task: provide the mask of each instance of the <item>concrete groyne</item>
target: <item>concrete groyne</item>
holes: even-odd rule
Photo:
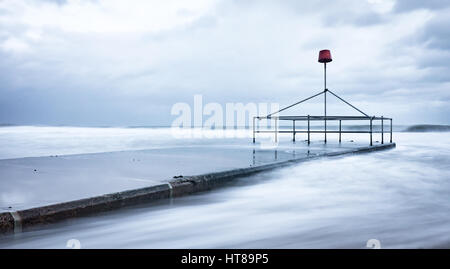
[[[260,165],[220,172],[210,173],[194,176],[187,176],[168,181],[169,182],[148,187],[113,193],[94,197],[27,209],[0,213],[0,234],[5,234],[23,231],[44,224],[54,223],[66,219],[91,215],[100,212],[107,211],[133,205],[150,203],[157,200],[187,195],[192,193],[210,190],[232,180],[272,169],[319,158],[362,153],[387,149],[395,147],[395,143],[388,143],[371,146],[361,147],[333,152],[328,152],[316,154]]]

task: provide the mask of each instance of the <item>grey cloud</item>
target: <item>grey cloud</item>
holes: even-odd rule
[[[380,15],[374,12],[365,12],[358,14],[352,13],[348,13],[344,11],[342,12],[333,13],[323,16],[324,24],[328,26],[336,26],[342,24],[350,24],[363,27],[378,24],[385,22],[387,18]]]
[[[421,35],[421,39],[428,44],[429,49],[430,48],[447,50],[450,49],[450,17],[445,13],[443,14],[439,14],[432,19],[426,26]]]
[[[404,48],[414,48],[418,46],[423,47],[423,50],[421,54],[417,55],[417,62],[418,68],[430,70],[429,75],[425,78],[427,81],[446,82],[450,81],[450,54],[450,18],[448,15],[450,12],[450,8],[439,10],[434,11],[433,17],[425,24],[423,28],[419,29],[416,34],[405,39],[399,45],[398,50],[402,50]]]
[[[279,102],[283,105],[314,93],[322,87],[322,67],[317,62],[317,51],[325,46],[340,49],[329,69],[329,87],[350,101],[365,104],[364,109],[375,114],[382,110],[404,122],[410,119],[395,107],[415,103],[422,107],[435,100],[449,100],[446,72],[449,64],[446,52],[448,42],[444,36],[447,11],[430,9],[439,16],[404,40],[394,41],[381,48],[374,47],[379,52],[363,65],[350,65],[345,62],[354,60],[351,37],[332,33],[342,33],[342,28],[368,33],[378,24],[395,24],[395,13],[382,16],[366,9],[362,1],[319,1],[315,2],[287,1],[223,1],[213,11],[191,22],[166,31],[119,34],[115,33],[73,33],[44,27],[42,40],[33,45],[33,53],[20,55],[0,50],[0,123],[23,123],[111,125],[166,125],[171,123],[170,107],[177,102],[191,103],[194,94],[204,94],[204,102]],[[27,30],[22,24],[5,30],[20,37]],[[372,50],[372,44],[362,41],[363,52]],[[424,113],[422,117],[431,119],[431,114]],[[352,10],[347,8],[354,3]]]

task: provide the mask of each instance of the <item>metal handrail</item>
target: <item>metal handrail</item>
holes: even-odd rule
[[[295,137],[296,133],[301,133],[305,131],[296,131],[295,121],[308,121],[308,144],[310,144],[310,133],[323,133],[325,138],[323,142],[327,143],[327,133],[339,133],[339,142],[341,142],[342,133],[360,133],[363,131],[342,131],[342,121],[349,120],[355,121],[356,120],[366,120],[370,121],[370,130],[363,133],[370,133],[370,144],[372,147],[373,121],[377,120],[381,121],[382,144],[384,144],[384,120],[390,120],[390,143],[392,143],[392,118],[370,116],[348,102],[333,92],[327,89],[325,83],[325,89],[321,92],[278,110],[265,116],[258,116],[253,118],[253,143],[255,143],[255,134],[260,133],[258,124],[258,130],[255,129],[256,127],[255,123],[256,119],[260,120],[264,119],[275,120],[275,141],[278,141],[278,133],[285,133],[288,131],[278,131],[278,120],[289,120],[293,121],[293,130],[288,132],[293,134],[293,140],[295,143]],[[277,114],[299,104],[316,97],[324,93],[324,116],[277,116],[273,117],[273,115]],[[326,109],[326,93],[328,92],[360,113],[365,116],[327,116]],[[310,131],[310,121],[324,121],[324,131]],[[339,122],[339,131],[327,131],[327,121],[331,121],[335,120]]]
[[[390,143],[392,143],[392,118],[387,118],[383,116],[379,117],[374,116],[370,117],[360,116],[313,116],[309,115],[305,116],[281,116],[273,117],[269,116],[259,117],[253,117],[253,144],[256,140],[255,135],[257,133],[275,133],[275,142],[278,142],[278,133],[293,133],[293,140],[295,143],[295,137],[297,133],[308,133],[308,144],[310,144],[310,133],[321,133],[325,134],[332,133],[339,133],[339,144],[342,140],[342,134],[347,133],[366,133],[370,134],[370,146],[374,145],[373,144],[373,133],[381,133],[381,143],[384,144],[384,120],[390,120],[390,126],[389,130],[390,136]],[[321,121],[323,120],[332,120],[339,121],[339,131],[317,130],[310,130],[310,121]],[[354,130],[350,130],[342,131],[342,121],[347,121],[364,120],[368,120],[370,123],[368,131]],[[271,120],[275,120],[275,130],[259,130],[259,125],[255,124],[256,119],[260,120],[264,119]],[[278,121],[280,120],[293,121],[293,126],[292,130],[278,130]],[[307,121],[307,131],[300,130],[296,130],[295,121]],[[377,131],[373,131],[373,121],[377,120],[381,121],[381,132]]]

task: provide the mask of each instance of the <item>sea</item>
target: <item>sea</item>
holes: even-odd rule
[[[155,202],[150,205],[132,207],[44,226],[38,229],[13,235],[0,236],[0,248],[138,248],[369,248],[450,248],[450,133],[422,130],[418,132],[399,131],[393,132],[394,149],[364,154],[319,159],[245,177],[218,189],[189,196]],[[172,128],[156,127],[131,128],[127,127],[7,126],[0,128],[0,159],[151,149],[197,145],[224,145],[251,141],[251,129],[218,130],[194,130],[181,137],[174,137]],[[348,142],[354,136],[345,134],[343,142]]]

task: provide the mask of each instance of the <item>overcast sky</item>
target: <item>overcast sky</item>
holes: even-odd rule
[[[330,48],[334,61],[328,65],[328,88],[356,105],[370,115],[394,117],[395,122],[405,124],[425,123],[450,124],[450,1],[388,0],[296,1],[233,0],[144,1],[0,0],[0,123],[66,125],[170,125],[174,117],[169,113],[173,104],[179,102],[193,103],[193,94],[203,94],[203,102],[256,102],[278,102],[282,106],[316,93],[323,88],[323,66],[317,62],[318,50]],[[322,111],[318,103],[311,102],[308,107],[285,114],[300,113],[316,114]],[[341,109],[330,97],[330,114],[353,113]]]

